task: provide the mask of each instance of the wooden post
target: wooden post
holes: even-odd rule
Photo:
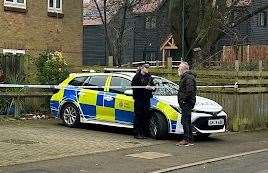
[[[159,62],[160,61],[156,60],[156,67],[159,68]]]
[[[259,60],[259,72],[261,73],[263,69],[263,64],[262,60]]]
[[[262,60],[259,60],[259,81],[261,85],[262,78],[263,64]]]
[[[130,62],[128,62],[127,65],[128,68],[132,67],[132,63]]]
[[[246,54],[247,59],[247,63],[251,62],[250,61],[250,45],[247,45],[247,51],[246,52],[247,56]]]
[[[162,66],[165,67],[165,49],[163,49],[162,56]]]
[[[239,60],[235,60],[235,69],[238,74],[239,68]]]
[[[113,56],[109,56],[108,59],[108,65],[109,67],[113,67]]]
[[[167,60],[167,67],[168,69],[172,69],[172,57],[168,57]]]
[[[19,98],[15,97],[17,98],[14,98],[14,104],[15,110],[14,114],[15,118],[19,117],[20,115],[20,111]]]

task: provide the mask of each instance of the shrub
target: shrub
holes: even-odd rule
[[[67,64],[64,59],[61,53],[60,52],[56,52],[52,53],[48,51],[44,51],[44,52],[40,54],[36,61],[37,71],[37,75],[38,81],[42,84],[50,84],[54,85],[58,84],[66,78],[69,74],[67,67]]]

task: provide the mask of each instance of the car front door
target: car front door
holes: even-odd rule
[[[118,76],[113,76],[110,83],[109,93],[114,96],[115,101],[114,101],[115,121],[117,123],[129,125],[131,125],[133,124],[134,114],[134,101],[132,96],[126,95],[124,94],[126,90],[129,90],[129,88],[127,88],[131,86],[131,81],[125,78]]]

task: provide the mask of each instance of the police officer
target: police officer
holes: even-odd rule
[[[192,125],[191,124],[191,113],[193,108],[194,108],[196,101],[196,93],[197,89],[196,84],[195,74],[193,73],[189,70],[189,66],[187,62],[183,62],[179,65],[178,72],[180,77],[181,75],[181,78],[179,84],[178,98],[178,102],[182,111],[181,123],[183,126],[184,133],[183,138],[183,140],[176,145],[182,145],[186,146],[193,145]]]
[[[150,74],[149,73],[149,64],[144,64],[137,72],[132,81],[131,86],[133,86],[134,109],[135,114],[134,121],[134,137],[138,139],[143,139],[147,138],[145,137],[147,132],[147,127],[150,116],[150,100],[153,96],[152,92],[155,90],[153,80]]]

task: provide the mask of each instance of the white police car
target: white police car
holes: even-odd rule
[[[114,72],[112,73],[81,73],[71,74],[61,85],[60,83],[61,88],[57,93],[52,96],[50,104],[52,115],[63,120],[63,122],[66,126],[73,127],[81,123],[89,123],[120,127],[133,128],[134,110],[134,101],[132,97],[132,91],[130,88],[132,79],[136,73],[124,72]],[[153,76],[155,84],[160,87],[154,92],[154,96],[151,100],[151,117],[149,123],[149,129],[150,135],[154,138],[164,138],[168,133],[183,134],[183,129],[181,123],[181,114],[177,99],[178,85],[164,78],[156,76]],[[193,132],[202,137],[206,137],[213,133],[226,132],[227,116],[222,107],[216,102],[206,98],[197,96],[196,99],[197,101],[192,113],[192,118]]]

